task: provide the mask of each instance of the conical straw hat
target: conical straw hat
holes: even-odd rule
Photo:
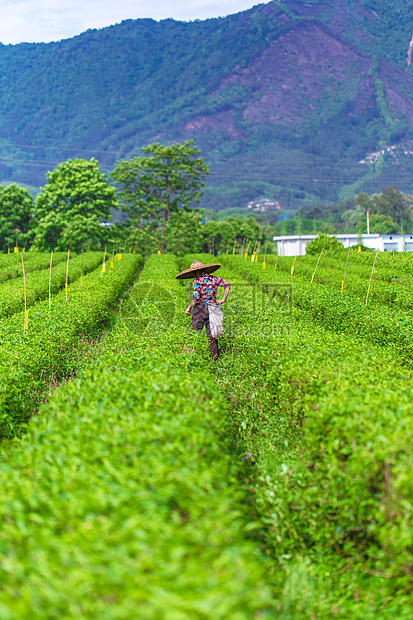
[[[176,279],[189,279],[194,277],[194,271],[201,271],[205,273],[211,274],[222,266],[219,264],[209,264],[205,265],[201,262],[195,259],[192,263],[190,268],[183,271],[176,276]]]

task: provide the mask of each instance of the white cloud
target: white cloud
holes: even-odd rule
[[[227,15],[251,8],[258,3],[251,0],[225,0],[214,2],[208,2],[204,0],[194,0],[190,2],[183,0],[124,0],[115,1],[111,0],[0,0],[0,42],[5,43],[36,42],[42,41],[47,42],[72,37],[90,28],[100,28],[117,23],[125,19],[152,18],[157,20],[169,18],[186,21]]]

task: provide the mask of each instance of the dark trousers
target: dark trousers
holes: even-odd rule
[[[210,342],[209,347],[210,357],[214,358],[218,357],[219,353],[218,348],[218,340],[212,337],[211,334],[209,320],[209,314],[208,307],[203,304],[196,304],[193,309],[192,314],[192,325],[193,329],[200,332],[205,324],[206,334]]]

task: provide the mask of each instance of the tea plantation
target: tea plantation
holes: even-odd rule
[[[50,255],[35,254],[26,261],[28,324],[24,330],[23,278],[15,255],[0,258],[1,383],[0,392],[0,619],[14,618],[191,619],[405,619],[412,618],[413,554],[412,526],[413,424],[411,389],[413,377],[413,256],[378,254],[367,303],[366,298],[375,255],[365,252],[332,256],[324,253],[314,274],[318,257],[256,259],[240,256],[192,256],[152,255],[144,261],[139,255],[125,254],[102,271],[102,253],[70,257],[70,283],[65,291],[67,259],[63,253],[52,270],[51,302],[48,297]],[[195,259],[222,264],[219,275],[231,283],[229,300],[223,307],[226,328],[220,340],[221,358],[209,360],[205,333],[195,333],[185,312],[193,281],[174,278]]]

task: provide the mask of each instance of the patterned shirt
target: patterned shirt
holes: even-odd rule
[[[193,295],[192,300],[197,304],[207,305],[208,301],[216,303],[218,285],[230,289],[230,284],[221,278],[216,276],[205,274],[201,274],[199,278],[195,278],[193,282]]]

